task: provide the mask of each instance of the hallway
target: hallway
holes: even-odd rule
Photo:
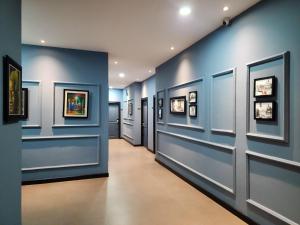
[[[23,225],[209,225],[216,224],[224,225],[245,224],[245,223],[194,188],[164,168],[154,161],[154,155],[142,147],[133,147],[123,140],[110,140],[109,178],[103,178],[34,185],[23,186],[22,191],[22,201]]]

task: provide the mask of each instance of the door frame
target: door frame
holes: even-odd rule
[[[118,130],[118,139],[122,138],[121,137],[121,106],[120,102],[112,101],[109,102],[109,106],[112,105],[117,105],[118,107],[118,119],[119,117],[118,125],[119,129]]]
[[[156,151],[156,95],[154,95],[153,98],[153,152],[155,155]]]
[[[148,97],[144,97],[146,98],[141,98],[141,145],[144,146],[144,139],[143,141],[144,131],[142,123],[144,118],[143,107],[143,102],[146,101],[147,103],[147,119],[148,120],[148,109],[149,106],[148,101]],[[148,123],[148,121],[147,122],[147,129],[148,129],[149,124]],[[145,147],[148,149],[148,145],[147,143],[147,147],[146,145]],[[149,133],[147,136],[148,139]],[[147,133],[149,132],[147,131]],[[148,143],[148,140],[147,142]]]

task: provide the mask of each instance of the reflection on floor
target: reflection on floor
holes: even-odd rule
[[[110,153],[109,166],[110,178],[104,178],[35,185],[24,186],[22,190],[22,203],[23,225],[211,225],[224,225],[245,224],[244,222],[180,179],[154,161],[154,155],[142,147],[133,147],[123,140],[110,140]]]

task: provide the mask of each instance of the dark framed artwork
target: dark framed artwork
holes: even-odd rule
[[[266,77],[255,79],[254,82],[254,97],[270,97],[275,96],[276,88],[276,77],[274,76],[268,76],[270,77]]]
[[[255,101],[254,104],[254,118],[255,120],[270,121],[275,121],[276,111],[276,102],[274,101]]]
[[[164,109],[160,108],[158,110],[158,117],[160,120],[163,119],[163,110]]]
[[[189,116],[192,117],[197,117],[197,105],[190,105],[189,108]]]
[[[89,91],[85,90],[78,90],[64,89],[64,94],[63,117],[66,118],[88,118],[88,113],[89,95]]]
[[[22,67],[12,59],[8,56],[7,55],[3,57],[3,118],[5,122],[15,122],[19,120],[21,116],[22,112]]]
[[[191,91],[193,92],[189,92],[189,103],[192,104],[196,104],[197,102],[197,91]]]
[[[128,113],[129,115],[133,115],[133,104],[134,103],[130,102],[128,104]]]
[[[170,98],[170,113],[175,114],[182,115],[186,115],[186,96],[181,96],[177,97],[174,97]]]
[[[28,103],[29,95],[28,88],[22,88],[22,110],[20,118],[24,120],[26,120],[28,117]]]
[[[161,107],[159,108],[163,107],[163,99],[161,97],[158,101],[158,107]]]

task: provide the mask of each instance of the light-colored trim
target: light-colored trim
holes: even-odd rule
[[[164,125],[166,123],[162,122],[158,121],[160,122],[155,122],[160,125]]]
[[[101,89],[101,85],[99,84],[87,83],[71,82],[57,81],[53,81],[53,119],[52,128],[66,128],[85,127],[99,127],[100,125],[100,111],[98,107],[97,112],[97,120],[95,124],[56,124],[55,119],[55,89],[56,85],[60,84],[65,85],[84,86],[97,87],[99,96],[98,95],[99,101],[99,107],[101,107],[101,103],[100,98],[102,96]]]
[[[202,127],[201,126],[187,125],[176,123],[167,123],[168,126],[178,127],[190,129],[195,130],[205,131],[206,130]]]
[[[235,135],[236,133],[236,69],[235,67],[230,69],[229,69],[212,75],[211,84],[211,94],[210,113],[210,119],[211,129],[210,129],[212,133],[226,134]],[[214,78],[216,78],[222,76],[227,75],[229,74],[233,74],[234,96],[233,94],[233,119],[232,130],[215,128],[212,127],[213,121],[213,115],[212,117],[213,108],[214,90],[213,92],[214,84]]]
[[[234,189],[231,188],[226,186],[215,180],[199,172],[184,164],[163,153],[159,151],[157,151],[157,153],[165,158],[182,167],[190,172],[191,172],[196,175],[206,180],[222,189],[232,194],[235,194]]]
[[[203,77],[193,80],[183,83],[169,87],[167,90],[178,88],[180,87],[187,86],[194,83],[201,82],[202,82],[204,78]]]
[[[123,136],[129,139],[134,140],[134,138],[133,137],[126,134],[123,134]]]
[[[247,112],[246,117],[246,125],[247,137],[254,138],[262,139],[277,142],[289,143],[289,136],[290,116],[289,118],[290,112],[290,96],[289,92],[290,92],[289,86],[290,80],[290,54],[288,51],[266,58],[247,64],[247,103],[246,107]],[[283,125],[284,127],[283,136],[279,136],[264,134],[250,132],[250,109],[250,95],[250,68],[256,66],[267,63],[275,61],[283,58],[283,75],[284,77],[283,81],[284,93],[284,99],[283,108],[284,106]]]
[[[39,108],[40,106],[40,119],[39,124],[23,125],[22,126],[23,129],[38,129],[42,128],[42,92],[43,94],[42,89],[42,84],[41,80],[23,80],[22,83],[33,83],[38,84],[38,88],[40,105]],[[29,103],[30,105],[30,100]]]
[[[63,168],[80,167],[93,166],[100,165],[100,135],[62,135],[58,136],[32,136],[22,137],[22,141],[24,142],[33,141],[50,140],[69,139],[76,139],[93,138],[97,138],[98,142],[97,143],[97,149],[96,162],[90,163],[67,164],[52,166],[33,167],[27,168],[22,168],[22,171],[37,171],[41,170],[58,169]]]
[[[133,126],[135,125],[130,123],[124,122],[123,123],[123,124],[131,126]]]
[[[247,170],[246,182],[247,198],[246,202],[251,205],[271,215],[287,224],[294,225],[299,225],[299,223],[297,223],[291,220],[277,212],[259,203],[252,199],[251,200],[250,191],[251,187],[250,182],[250,169],[249,167],[250,157],[254,157],[265,160],[292,167],[297,167],[295,168],[300,169],[300,163],[298,162],[293,161],[280,158],[268,155],[255,152],[254,151],[246,150],[247,159],[247,163],[246,172]]]

